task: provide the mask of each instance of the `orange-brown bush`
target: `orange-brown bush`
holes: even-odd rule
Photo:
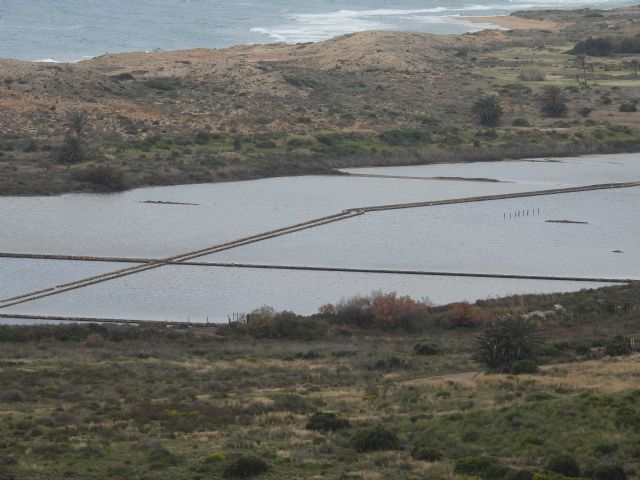
[[[490,318],[490,315],[482,308],[476,305],[471,304],[467,302],[461,302],[453,305],[445,315],[438,320],[439,325],[446,328],[471,327],[483,326]]]
[[[91,333],[82,343],[82,347],[87,348],[102,348],[107,347],[112,344],[101,335],[97,333]]]
[[[429,307],[425,301],[417,301],[407,296],[399,296],[394,292],[385,294],[381,292],[374,292],[369,296],[357,296],[341,301],[335,306],[333,317],[336,322],[362,327],[372,326],[377,328],[415,330],[419,325],[424,320],[428,313]],[[330,308],[323,311],[331,311]]]

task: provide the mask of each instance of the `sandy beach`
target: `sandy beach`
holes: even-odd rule
[[[549,20],[542,20],[528,19],[515,16],[473,16],[469,17],[463,17],[464,20],[474,23],[490,24],[514,30],[526,30],[533,29],[550,30],[554,31],[558,30],[562,27],[561,23],[556,22]]]

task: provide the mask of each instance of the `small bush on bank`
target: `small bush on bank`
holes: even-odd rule
[[[335,413],[329,412],[316,412],[310,417],[308,422],[305,427],[305,428],[309,430],[325,432],[334,431],[345,429],[350,427],[350,422],[346,419],[338,417]]]
[[[269,470],[269,466],[263,459],[253,456],[243,455],[230,462],[224,470],[223,474],[224,478],[237,478],[241,479],[248,478],[265,473]]]
[[[576,460],[572,456],[568,455],[560,455],[550,459],[547,464],[546,470],[568,477],[579,477],[581,473],[580,467]]]
[[[435,462],[439,461],[443,458],[443,454],[435,449],[424,447],[420,447],[418,446],[413,449],[411,453],[412,458],[415,460],[430,462]]]
[[[124,180],[124,176],[122,172],[113,167],[105,165],[95,165],[91,164],[89,165],[74,167],[70,172],[73,179],[82,182],[90,183],[102,187],[107,191],[121,191],[126,188],[126,184]]]
[[[388,430],[383,425],[378,425],[357,432],[352,439],[352,446],[359,452],[365,452],[385,450],[398,450],[400,443],[396,434]]]

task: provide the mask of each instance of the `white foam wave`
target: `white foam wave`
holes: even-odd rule
[[[361,10],[343,9],[330,12],[295,14],[289,16],[289,24],[269,28],[261,27],[251,28],[252,32],[264,35],[281,42],[293,43],[325,40],[343,34],[375,29],[388,30],[398,30],[407,29],[407,23],[440,25],[449,24],[453,26],[452,31],[460,31],[461,26],[468,31],[475,31],[487,28],[500,28],[493,24],[473,23],[457,17],[466,16],[483,15],[476,12],[485,12],[489,15],[504,15],[517,10],[549,8],[574,8],[579,5],[592,6],[605,3],[605,0],[509,0],[503,3],[472,4],[455,7],[438,6],[432,8],[410,9],[394,9],[388,8]],[[446,27],[436,27],[435,31],[446,31]],[[620,0],[624,2],[632,0]]]
[[[46,59],[38,59],[34,60],[34,62],[39,63],[62,63],[59,61],[54,59],[48,58],[44,58]]]

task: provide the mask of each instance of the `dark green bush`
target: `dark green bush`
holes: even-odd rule
[[[170,466],[174,466],[180,464],[183,460],[183,458],[179,456],[172,453],[164,447],[160,446],[156,446],[149,452],[148,456],[148,460],[152,469],[157,469],[164,468]]]
[[[607,444],[600,444],[596,446],[594,450],[596,454],[605,455],[609,455],[617,451],[618,449],[618,445],[616,444],[611,444],[605,443]]]
[[[411,455],[414,460],[418,460],[422,461],[433,462],[439,461],[443,458],[443,454],[435,449],[424,447],[417,446],[412,450]]]
[[[627,355],[631,353],[632,351],[629,339],[623,336],[619,335],[612,339],[607,342],[605,346],[605,354],[611,356],[618,356]]]
[[[532,480],[534,476],[533,472],[529,470],[521,469],[516,470],[511,470],[505,475],[504,480]]]
[[[508,468],[501,464],[499,460],[489,457],[465,457],[456,461],[454,468],[455,473],[463,475],[469,475],[481,477],[482,479],[489,480],[502,478],[509,472]]]
[[[579,477],[581,473],[580,467],[577,461],[572,456],[564,454],[566,455],[560,455],[553,457],[548,461],[546,469],[549,471],[568,477]]]
[[[572,54],[584,54],[594,56],[607,56],[618,53],[640,53],[640,34],[633,36],[605,37],[594,38],[590,37],[585,40],[578,42],[569,53]]]
[[[284,311],[282,312],[272,312],[267,315],[259,315],[254,312],[251,315],[251,320],[246,323],[233,323],[220,328],[218,333],[222,335],[247,335],[256,338],[287,339],[299,339],[308,340],[321,338],[327,334],[327,324],[320,319],[314,318],[302,317],[292,312]]]
[[[436,345],[432,344],[423,343],[419,343],[414,345],[413,350],[416,355],[423,355],[427,356],[434,355],[440,353],[440,349]]]
[[[529,121],[527,119],[523,118],[516,118],[512,121],[512,125],[518,127],[530,127],[531,125]]]
[[[600,465],[595,468],[590,473],[590,477],[596,480],[626,480],[627,476],[625,471],[622,466],[616,465]]]
[[[170,79],[164,78],[152,78],[145,82],[146,86],[150,88],[162,91],[172,91],[176,89],[175,85]]]
[[[539,369],[535,362],[526,359],[515,362],[509,372],[516,375],[521,374],[534,374],[539,372]]]
[[[306,398],[296,394],[284,394],[275,398],[273,408],[277,411],[285,411],[302,414],[307,412],[310,408],[310,402]]]
[[[106,165],[91,165],[74,167],[71,171],[71,175],[74,180],[90,183],[102,187],[107,191],[111,192],[124,190],[126,186],[123,173],[119,170],[113,167]]]
[[[110,78],[116,81],[129,81],[134,80],[134,76],[130,73],[128,72],[124,72],[119,74],[113,75]]]
[[[420,130],[390,130],[382,132],[378,135],[379,140],[384,143],[395,146],[406,145],[412,145],[420,143],[425,143],[430,141],[430,136],[427,132]]]
[[[224,470],[223,475],[226,478],[238,478],[242,479],[247,478],[267,472],[269,469],[267,462],[260,458],[253,456],[243,455],[230,462]]]
[[[329,412],[315,412],[310,418],[305,428],[309,430],[320,431],[324,432],[331,431],[335,431],[348,428],[350,427],[350,422],[346,419],[338,417],[335,413]]]
[[[352,446],[359,452],[366,452],[384,450],[395,450],[399,448],[400,444],[399,440],[396,434],[388,430],[383,425],[378,425],[373,427],[367,428],[359,431],[352,437]]]
[[[637,107],[635,103],[628,103],[624,104],[621,104],[619,108],[620,113],[621,112],[628,113],[637,112]]]
[[[21,391],[13,389],[6,390],[0,391],[0,402],[13,403],[22,402],[26,400],[25,395]]]

